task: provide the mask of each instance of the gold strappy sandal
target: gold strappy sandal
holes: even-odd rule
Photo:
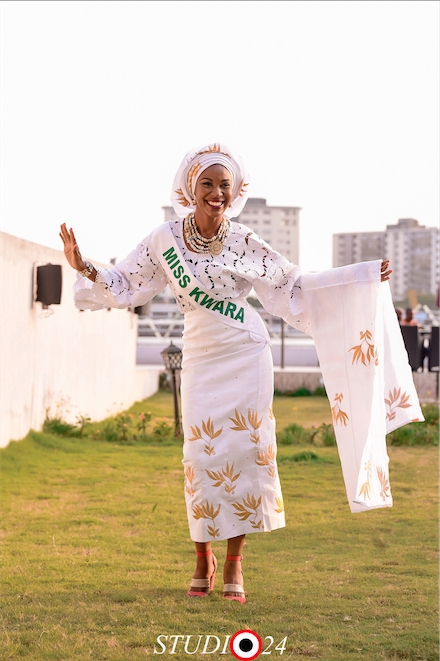
[[[223,594],[224,598],[230,600],[237,601],[242,604],[246,603],[245,593],[242,584],[227,584],[225,583],[223,587]],[[226,560],[234,562],[241,562],[243,557],[242,555],[237,556],[227,555]],[[226,593],[234,592],[239,594],[240,596],[225,594]]]
[[[213,590],[215,581],[215,576],[217,569],[217,561],[211,550],[205,552],[200,552],[196,551],[196,555],[200,557],[206,557],[212,555],[213,562],[214,566],[213,572],[209,578],[202,578],[200,579],[192,578],[189,590],[187,592],[187,596],[192,597],[206,597]],[[207,588],[207,591],[201,591],[200,588]]]

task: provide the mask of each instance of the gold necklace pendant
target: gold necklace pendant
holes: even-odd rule
[[[219,240],[215,240],[209,244],[209,251],[213,256],[217,256],[218,255],[222,252],[223,248],[223,242]]]

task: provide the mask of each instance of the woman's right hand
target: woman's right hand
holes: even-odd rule
[[[64,245],[64,252],[67,260],[72,267],[77,270],[80,271],[86,268],[86,266],[79,250],[74,233],[72,229],[68,230],[64,222],[61,226],[60,236]]]

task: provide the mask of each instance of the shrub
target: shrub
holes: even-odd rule
[[[274,390],[274,396],[295,397],[302,397],[317,396],[322,397],[320,396],[327,397],[326,391],[324,387],[319,387],[312,393],[309,389],[305,387],[301,387],[296,390],[289,390],[281,391],[278,389]]]
[[[290,456],[282,456],[278,458],[278,464],[284,464],[290,462],[294,462],[298,463],[311,462],[334,463],[334,459],[326,457],[321,457],[313,451],[305,450]]]
[[[293,392],[292,396],[297,397],[311,396],[312,394],[310,390],[306,388],[302,387],[303,388],[300,388],[294,392]]]
[[[318,428],[313,440],[314,442],[319,441],[322,445],[327,446],[332,446],[336,445],[336,439],[333,426],[334,425],[330,424],[322,423],[319,428]]]
[[[159,376],[159,390],[161,390],[167,392],[172,392],[172,389],[170,379],[168,372],[161,372]]]
[[[426,423],[413,423],[399,428],[387,435],[387,445],[404,446],[429,445],[438,446],[439,444],[438,426],[430,425]]]
[[[291,460],[295,462],[317,461],[320,460],[318,456],[315,452],[311,451],[303,451],[301,452],[296,454],[291,457]]]
[[[278,433],[277,438],[278,443],[282,445],[291,445],[307,443],[311,442],[311,437],[313,433],[313,430],[308,430],[301,426],[294,423],[287,426],[282,431]]]
[[[47,433],[66,436],[77,436],[78,432],[75,425],[70,424],[66,422],[59,418],[46,418],[43,424],[43,431]]]
[[[169,420],[165,418],[161,419],[157,419],[156,423],[152,430],[151,437],[153,441],[160,442],[174,440],[174,426],[170,424]]]
[[[430,425],[434,425],[439,426],[439,408],[437,404],[432,403],[428,403],[421,406],[423,414],[424,415],[426,424]]]
[[[78,432],[78,435],[81,439],[83,436],[84,430],[87,425],[91,423],[91,418],[86,416],[78,415],[76,419],[77,428]]]

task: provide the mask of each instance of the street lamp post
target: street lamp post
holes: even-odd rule
[[[174,402],[175,432],[175,437],[181,436],[180,416],[179,411],[176,376],[176,372],[181,371],[182,355],[182,351],[171,342],[169,346],[161,352],[161,353],[166,369],[172,373],[172,383]]]
[[[281,368],[284,369],[285,365],[285,332],[284,319],[281,318]]]

